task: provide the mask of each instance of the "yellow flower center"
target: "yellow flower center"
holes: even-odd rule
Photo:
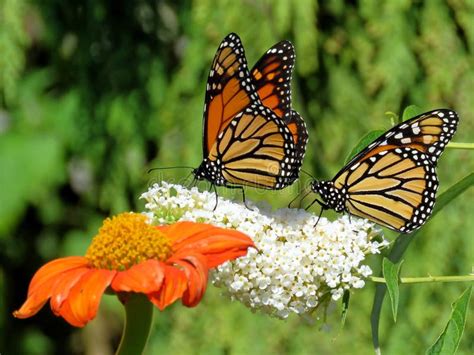
[[[147,223],[147,218],[143,215],[135,213],[123,213],[105,220],[97,235],[93,238],[92,242],[87,251],[85,256],[95,268],[118,270],[125,270],[136,264],[150,259],[165,260],[169,257],[172,251],[170,240],[160,231],[151,225]]]

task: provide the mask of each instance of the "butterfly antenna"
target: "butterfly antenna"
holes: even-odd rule
[[[314,180],[316,180],[316,178],[311,174],[305,170],[303,169],[299,170],[302,172],[313,179]]]
[[[193,170],[194,169],[193,167],[185,166],[174,166],[172,167],[162,167],[152,168],[147,171],[148,174],[152,172],[153,171],[158,170],[162,170],[179,169],[189,169]]]
[[[157,181],[157,179],[156,181],[154,176],[152,179],[151,177],[148,181],[148,187],[150,187],[156,183]]]
[[[296,197],[291,200],[288,205],[288,208],[291,208],[291,206],[295,200],[296,201],[301,195],[301,193],[300,193],[296,195]],[[305,192],[307,193],[305,194],[304,195],[301,199],[302,200],[304,200],[308,195],[311,191],[307,191],[309,192]]]

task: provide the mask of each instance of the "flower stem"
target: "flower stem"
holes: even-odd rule
[[[416,277],[412,277],[400,278],[400,284],[420,283],[443,282],[465,282],[474,281],[474,275],[461,275],[457,276],[438,276]],[[387,283],[383,277],[370,277],[370,280],[377,283]]]
[[[474,143],[463,143],[451,142],[447,144],[447,148],[456,149],[474,149]]]
[[[144,294],[135,294],[131,293],[125,304],[125,318],[123,334],[116,355],[129,355],[142,354],[147,343],[151,328],[153,316],[153,305]]]

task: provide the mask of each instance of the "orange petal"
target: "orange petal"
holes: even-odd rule
[[[164,266],[165,264],[156,260],[149,260],[133,266],[129,269],[125,271],[119,272],[112,282],[111,287],[116,291],[144,293],[146,294],[159,291],[163,282],[164,274]]]
[[[62,316],[67,322],[73,326],[79,327],[83,327],[86,323],[87,322],[84,322],[75,315],[72,310],[69,302],[63,302],[63,303],[60,310],[59,316]]]
[[[21,307],[21,308],[13,312],[13,316],[17,318],[22,319],[30,317],[36,314],[44,305],[47,302],[48,298],[43,298],[37,297],[39,298],[28,298],[25,302]]]
[[[175,267],[168,265],[164,265],[164,279],[160,291],[152,293],[148,295],[149,300],[157,307],[161,310],[165,309],[168,306],[173,303],[178,299],[181,298],[188,286],[188,284],[185,272]]]
[[[50,302],[51,308],[54,314],[58,316],[60,313],[60,309],[63,303],[67,298],[72,288],[75,284],[81,280],[82,276],[92,269],[89,268],[82,268],[70,270],[64,273],[59,277],[58,282],[54,286],[51,291],[51,298]]]
[[[179,259],[174,259],[180,257],[177,255],[170,261],[182,267],[188,280],[188,285],[187,289],[183,295],[182,301],[185,306],[192,307],[197,305],[203,297],[206,290],[208,278],[208,268],[206,264],[206,258],[199,254],[192,255],[187,255]]]
[[[224,262],[246,254],[248,247],[254,246],[253,241],[246,235],[238,231],[213,226],[208,224],[189,222],[181,222],[168,226],[163,226],[157,227],[161,230],[173,241],[173,250],[177,253],[182,254],[188,251],[193,254],[198,253],[202,254],[208,257],[207,264],[210,268],[214,267]]]
[[[98,309],[102,295],[107,287],[110,285],[117,272],[103,269],[91,269],[88,273],[84,274],[80,280],[74,286],[71,290],[67,298],[63,303],[58,313],[69,323],[74,326],[81,327],[94,318]]]
[[[51,295],[53,287],[59,280],[63,273],[76,269],[85,269],[89,262],[83,257],[68,257],[64,258],[56,259],[41,267],[35,274],[30,282],[27,299],[20,309],[14,312],[13,315],[18,318],[25,318],[30,317],[37,313],[43,306]]]
[[[55,279],[58,275],[68,270],[76,268],[88,266],[88,261],[86,258],[78,256],[72,256],[53,260],[44,265],[36,272],[31,281],[28,291],[28,295],[36,291],[41,288],[50,288],[45,285],[50,285],[51,279]]]

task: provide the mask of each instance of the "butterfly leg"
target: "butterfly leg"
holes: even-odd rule
[[[313,206],[316,202],[324,209],[326,208],[326,204],[325,204],[317,199],[315,199],[312,203],[305,208],[306,211]]]
[[[248,207],[246,203],[245,192],[244,188],[241,186],[239,187],[240,191],[241,189],[242,195],[243,202],[246,208],[252,211],[252,209]]]
[[[227,188],[232,189],[236,189],[241,190],[242,194],[243,203],[247,209],[252,210],[251,208],[247,206],[246,201],[245,195],[245,191],[243,186],[235,185],[226,185]]]
[[[314,226],[315,229],[317,225],[318,224],[323,212],[325,209],[322,205],[321,208],[320,212],[318,216],[318,218]]]
[[[351,218],[351,214],[349,213],[347,213],[350,225],[351,224],[352,224]]]
[[[218,203],[218,196],[217,189],[215,184],[211,183],[211,188],[210,186],[209,192],[212,188],[214,190],[215,196],[215,205],[213,209],[213,211],[215,211],[217,207]]]

